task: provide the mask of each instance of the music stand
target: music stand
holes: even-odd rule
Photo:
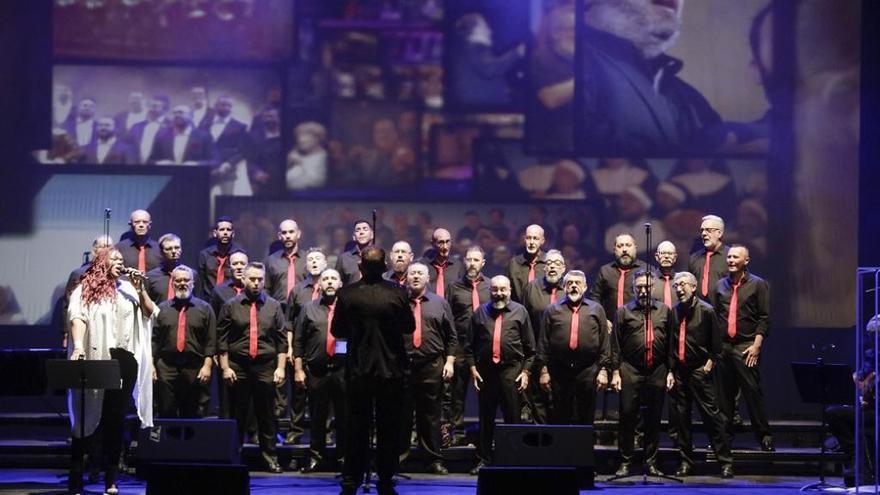
[[[822,408],[822,433],[820,437],[819,481],[802,487],[801,491],[821,490],[828,487],[841,488],[826,482],[824,468],[826,450],[824,440],[824,435],[827,429],[826,409],[829,404],[851,404],[853,399],[853,389],[852,372],[848,364],[826,364],[822,358],[818,358],[815,363],[807,362],[794,362],[790,363],[801,400],[805,403],[812,404],[820,404]]]
[[[48,359],[45,363],[48,387],[56,389],[78,389],[80,393],[80,442],[85,440],[85,389],[117,390],[122,388],[120,368],[118,360],[88,360]],[[80,449],[79,460],[81,474],[85,471],[84,458],[84,449]]]

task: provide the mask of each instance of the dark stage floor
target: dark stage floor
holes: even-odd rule
[[[612,483],[602,483],[603,476],[597,480],[597,491],[585,491],[581,493],[593,493],[603,491],[617,495],[640,494],[676,494],[691,493],[709,495],[770,495],[799,493],[801,487],[816,480],[806,477],[756,476],[742,476],[732,480],[701,476],[689,477],[684,484],[666,482],[662,484],[642,485],[618,482]],[[256,472],[251,474],[251,489],[253,495],[293,495],[298,494],[333,495],[339,493],[339,485],[331,474],[306,475],[294,474],[274,475]],[[35,494],[44,495],[62,493],[66,485],[66,472],[61,470],[29,469],[0,469],[0,494]],[[477,477],[459,474],[447,476],[414,475],[412,480],[402,480],[397,488],[401,495],[418,494],[470,495],[476,492]],[[134,478],[126,478],[120,485],[120,494],[125,495],[141,495],[145,493],[145,483]],[[88,485],[89,493],[102,493],[103,485]],[[829,478],[830,483],[842,485],[840,478]],[[833,491],[842,493],[842,489]]]

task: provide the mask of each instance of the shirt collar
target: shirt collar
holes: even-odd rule
[[[263,305],[266,301],[266,295],[265,291],[262,291],[257,298],[253,300],[249,298],[249,297],[246,291],[243,291],[241,295],[242,295],[242,304],[249,304],[255,301],[259,306]]]

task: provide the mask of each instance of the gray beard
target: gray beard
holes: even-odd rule
[[[577,303],[583,298],[583,294],[579,294],[575,295],[571,294],[566,294],[569,299],[569,300],[575,303]]]
[[[502,300],[500,301],[492,301],[492,307],[497,310],[499,310],[503,309],[507,307],[509,301],[507,300]]]
[[[585,15],[585,22],[592,27],[632,42],[635,47],[640,50],[646,59],[652,59],[666,52],[675,42],[680,32],[681,24],[680,18],[673,21],[653,18],[651,14],[645,12],[628,0],[596,0]]]

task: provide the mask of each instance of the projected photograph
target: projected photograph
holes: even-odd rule
[[[444,0],[410,0],[398,1],[376,0],[301,0],[298,8],[301,15],[306,15],[320,19],[322,26],[341,27],[391,27],[404,25],[409,26],[424,26],[438,23],[443,19],[444,5]]]
[[[245,195],[280,193],[284,173],[282,156],[279,78],[275,71],[259,69],[210,69],[165,67],[87,66],[55,66],[53,73],[53,133],[52,148],[39,155],[38,160],[44,163],[72,163],[96,165],[143,165],[210,166],[216,193]]]
[[[55,0],[53,4],[53,52],[56,57],[80,57],[110,59],[167,60],[277,60],[288,57],[293,49],[294,4],[288,0],[174,0],[157,2],[148,0],[98,1]]]
[[[750,42],[750,31],[754,35],[756,14],[769,4],[769,0],[745,0],[735,3],[724,0],[651,2],[634,0],[591,0],[575,4],[580,11],[575,56],[574,140],[581,155],[666,156],[720,154],[760,154],[767,151],[770,136],[767,118],[769,88],[755,73],[753,65],[757,52]],[[546,79],[535,69],[537,111],[531,115],[536,121],[532,131],[554,111],[559,111],[569,86],[561,68]],[[546,52],[548,60],[562,61],[571,41],[552,38],[565,37],[552,26],[571,24],[571,11],[547,11],[547,25],[550,32],[550,49],[535,50],[534,57]],[[540,149],[542,137],[538,131],[535,146]]]

